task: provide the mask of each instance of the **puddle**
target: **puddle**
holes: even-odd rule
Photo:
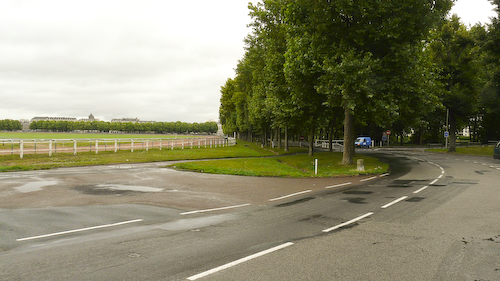
[[[23,185],[22,186],[14,187],[15,190],[22,193],[26,193],[39,191],[43,190],[43,187],[51,185],[54,185],[58,183],[57,181],[43,181],[41,182],[30,182]]]
[[[124,185],[116,184],[99,184],[95,185],[80,186],[74,187],[74,189],[85,194],[94,195],[131,195],[141,193],[160,192],[164,190],[163,188],[158,188],[143,186]]]
[[[163,191],[163,188],[158,188],[142,186],[131,186],[127,185],[111,184],[99,184],[94,186],[98,189],[106,189],[122,191],[126,191],[147,192],[159,192]]]

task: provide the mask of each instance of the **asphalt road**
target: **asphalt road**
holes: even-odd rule
[[[0,279],[5,280],[363,280],[500,280],[500,161],[490,158],[426,153],[408,150],[362,150],[380,157],[391,164],[391,174],[380,177],[368,177],[300,180],[269,178],[251,178],[178,172],[161,168],[162,164],[127,165],[62,169],[46,171],[0,174]]]

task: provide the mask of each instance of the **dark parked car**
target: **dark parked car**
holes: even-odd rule
[[[500,159],[500,141],[498,141],[495,146],[494,151],[494,156],[493,154],[494,159]]]

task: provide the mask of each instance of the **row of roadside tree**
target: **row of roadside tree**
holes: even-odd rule
[[[497,16],[489,25],[465,26],[456,15],[448,15],[454,0],[392,0],[376,1],[370,0],[348,1],[313,0],[264,0],[255,5],[249,4],[252,31],[246,38],[245,54],[237,64],[235,77],[229,79],[221,88],[220,120],[225,133],[237,132],[240,138],[252,139],[259,136],[264,142],[271,138],[287,138],[291,135],[309,135],[311,154],[314,135],[334,137],[342,135],[345,143],[343,164],[353,164],[355,137],[359,134],[369,134],[380,140],[383,132],[389,129],[395,134],[407,135],[411,132],[416,143],[439,140],[445,131],[449,131],[451,139],[450,150],[455,150],[455,133],[473,121],[473,137],[500,139],[498,122],[500,97],[500,23]],[[500,0],[490,0],[499,12]]]
[[[0,131],[4,130],[7,131],[13,131],[20,130],[22,129],[22,125],[20,121],[19,120],[3,119],[4,120],[0,120]]]
[[[116,132],[152,132],[160,134],[166,134],[175,133],[182,134],[187,133],[214,134],[219,130],[216,122],[195,123],[175,122],[136,123],[129,122],[125,123],[116,122],[94,121],[79,121],[75,122],[71,121],[35,121],[30,123],[30,130],[60,132],[83,131]]]

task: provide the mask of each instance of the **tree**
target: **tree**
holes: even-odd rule
[[[481,108],[484,115],[483,123],[484,129],[483,133],[486,138],[492,140],[496,140],[500,139],[500,128],[498,125],[498,116],[500,116],[500,44],[500,0],[490,0],[496,7],[497,16],[491,19],[491,23],[488,27],[488,32],[485,37],[484,47],[485,53],[485,63],[484,67],[487,71],[486,85],[481,95]]]
[[[291,81],[300,81],[300,85],[309,87],[309,90],[298,90],[312,100],[322,101],[321,95],[326,96],[326,104],[331,107],[342,107],[345,114],[344,139],[345,145],[343,163],[352,165],[354,154],[355,121],[370,115],[381,123],[393,119],[401,110],[410,107],[408,96],[415,94],[415,90],[406,88],[408,80],[405,74],[417,70],[412,68],[414,59],[412,54],[422,52],[421,41],[427,38],[429,29],[442,19],[451,6],[451,0],[432,1],[424,0],[401,1],[397,0],[379,1],[364,0],[356,1],[317,1],[295,0],[288,7],[288,17],[290,28],[293,32],[288,51],[291,55],[291,68],[305,77],[309,77],[309,81],[304,81],[301,76],[295,75]],[[319,91],[317,96],[313,89]],[[316,110],[321,108],[315,104]]]
[[[479,81],[478,56],[479,50],[473,37],[470,30],[466,26],[460,22],[458,16],[453,15],[451,19],[446,21],[438,28],[434,32],[432,41],[429,46],[431,57],[440,68],[439,77],[444,88],[440,97],[443,104],[449,113],[449,127],[450,141],[449,152],[456,152],[456,131],[467,123],[470,115],[474,113],[476,108],[479,92]]]

